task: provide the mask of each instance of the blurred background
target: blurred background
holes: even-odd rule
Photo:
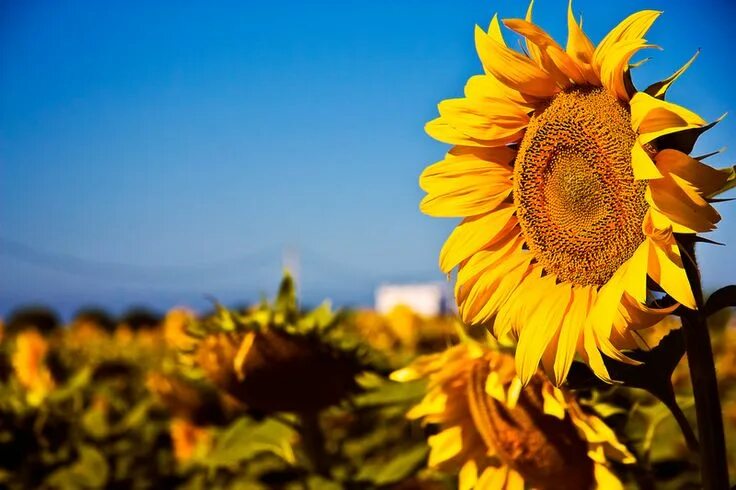
[[[496,10],[504,17],[523,17],[527,4],[521,1],[283,2],[72,2],[0,1],[0,316],[28,303],[48,304],[66,317],[82,306],[96,305],[117,313],[134,304],[162,311],[179,304],[206,309],[212,296],[227,304],[249,303],[276,288],[284,265],[294,270],[304,302],[314,304],[328,296],[338,305],[370,306],[379,284],[442,281],[436,255],[455,221],[428,218],[419,212],[418,176],[425,166],[440,159],[447,148],[424,135],[423,124],[435,116],[437,101],[461,94],[466,78],[481,71],[473,46],[473,24],[486,25]],[[736,5],[718,0],[600,2],[577,0],[574,5],[594,43],[627,14],[644,7],[665,10],[647,38],[667,49],[638,56],[654,57],[633,75],[640,88],[669,75],[701,48],[700,58],[670,92],[670,98],[711,120],[736,108],[733,23]],[[729,247],[702,245],[700,253],[707,290],[733,282],[736,207],[726,202],[720,206],[725,225],[709,237]],[[563,43],[566,38],[566,0],[543,0],[535,8],[535,20]],[[695,153],[706,153],[730,144],[736,131],[736,121],[731,115],[701,139]],[[710,164],[724,167],[735,159],[733,150],[711,158]]]

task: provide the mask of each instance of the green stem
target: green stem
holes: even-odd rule
[[[325,477],[330,477],[329,460],[325,447],[325,439],[320,424],[318,411],[311,411],[300,414],[301,424],[301,435],[305,452],[310,459],[314,470],[318,474]]]
[[[706,319],[703,313],[703,298],[702,287],[694,250],[694,242],[690,240],[682,240],[680,247],[687,276],[694,293],[697,310],[682,309],[681,316],[685,339],[689,367],[694,396],[700,445],[700,457],[702,482],[704,490],[728,490],[729,483],[723,422],[713,355]]]
[[[682,432],[689,450],[696,454],[700,454],[700,446],[697,438],[691,426],[681,408],[677,403],[671,382],[664,387],[664,392],[655,395],[671,412],[679,426]]]

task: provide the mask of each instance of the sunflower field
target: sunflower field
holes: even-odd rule
[[[238,312],[218,306],[211,314],[198,318],[186,309],[171,309],[159,323],[128,320],[113,324],[100,314],[82,314],[62,328],[50,328],[42,315],[17,314],[4,327],[1,345],[0,480],[4,488],[182,488],[385,489],[522,488],[594,488],[699,488],[699,472],[676,420],[664,404],[644,390],[602,383],[583,365],[574,362],[567,386],[557,389],[540,370],[523,389],[515,376],[512,346],[494,342],[483,329],[466,329],[452,316],[426,318],[401,305],[385,316],[370,310],[332,311],[327,303],[311,311],[300,310],[291,279],[287,275],[275,299]],[[722,313],[711,320],[728,434],[736,434],[736,330],[727,326],[731,319]],[[672,376],[676,399],[688,421],[694,418],[686,362],[674,362]],[[670,349],[681,341],[676,317],[665,319],[669,333],[661,343]],[[729,438],[731,472],[736,470],[736,437]]]
[[[162,316],[140,310],[115,319],[102,310],[84,310],[63,326],[49,310],[17,309],[0,324],[0,489],[278,489],[643,490],[732,489],[736,469],[736,285],[704,294],[696,250],[717,244],[705,235],[722,225],[718,209],[736,184],[736,166],[717,168],[707,162],[715,153],[691,154],[699,137],[717,124],[666,98],[670,87],[690,66],[697,55],[670,76],[639,89],[630,75],[642,63],[630,61],[638,51],[655,47],[644,37],[662,12],[647,9],[628,16],[594,46],[568,3],[565,47],[533,22],[533,1],[522,20],[492,18],[487,28],[475,27],[475,43],[482,70],[467,81],[463,96],[439,102],[439,115],[425,125],[427,134],[450,147],[438,162],[427,165],[418,180],[424,195],[419,207],[426,215],[459,220],[439,252],[439,268],[450,282],[457,310],[428,318],[402,303],[383,313],[370,309],[333,309],[328,300],[316,308],[304,308],[288,270],[272,298],[235,310],[215,301],[208,313],[175,307]],[[518,34],[519,50],[507,39]]]

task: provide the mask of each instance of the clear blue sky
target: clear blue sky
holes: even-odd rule
[[[179,302],[204,306],[203,295],[212,294],[227,302],[250,300],[276,287],[283,248],[299,250],[304,295],[309,302],[330,296],[339,303],[370,303],[373,286],[383,280],[441,280],[435,257],[454,222],[420,215],[417,177],[425,165],[441,158],[446,148],[423,134],[423,123],[435,116],[437,101],[461,94],[465,79],[481,70],[473,46],[473,25],[486,25],[496,9],[505,17],[523,17],[527,2],[501,1],[182,2],[0,1],[0,239],[0,314],[24,302],[43,301],[68,312],[80,305],[94,303],[118,309],[133,302],[163,308]],[[665,10],[648,38],[665,49],[634,75],[640,86],[670,74],[700,48],[704,50],[695,65],[670,92],[672,101],[688,105],[709,120],[736,108],[734,53],[736,7],[722,0],[609,2],[578,0],[575,4],[594,43],[624,16],[642,7]],[[701,248],[706,286],[713,288],[736,280],[736,264],[730,258],[736,247],[736,203],[721,205],[724,229],[711,235],[729,246]],[[538,0],[535,19],[564,43],[566,0]],[[733,143],[736,127],[735,113],[704,137],[698,149],[705,152]],[[735,147],[711,161],[724,166],[735,159]]]

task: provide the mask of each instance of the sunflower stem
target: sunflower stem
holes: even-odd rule
[[[671,412],[679,426],[682,432],[689,450],[696,454],[700,454],[700,446],[697,438],[690,424],[681,408],[677,403],[671,382],[666,385],[663,389],[663,392],[655,395]]]
[[[695,242],[681,236],[680,246],[687,276],[693,291],[697,310],[681,308],[681,317],[685,337],[686,349],[695,403],[698,431],[700,443],[700,462],[703,488],[707,490],[729,490],[729,481],[722,414],[713,354],[706,318],[703,312],[703,297],[702,286],[694,249]]]
[[[325,438],[320,423],[318,411],[308,411],[300,414],[301,428],[301,435],[305,452],[309,458],[315,472],[320,475],[328,478],[330,474],[329,467],[329,459],[325,447]]]

